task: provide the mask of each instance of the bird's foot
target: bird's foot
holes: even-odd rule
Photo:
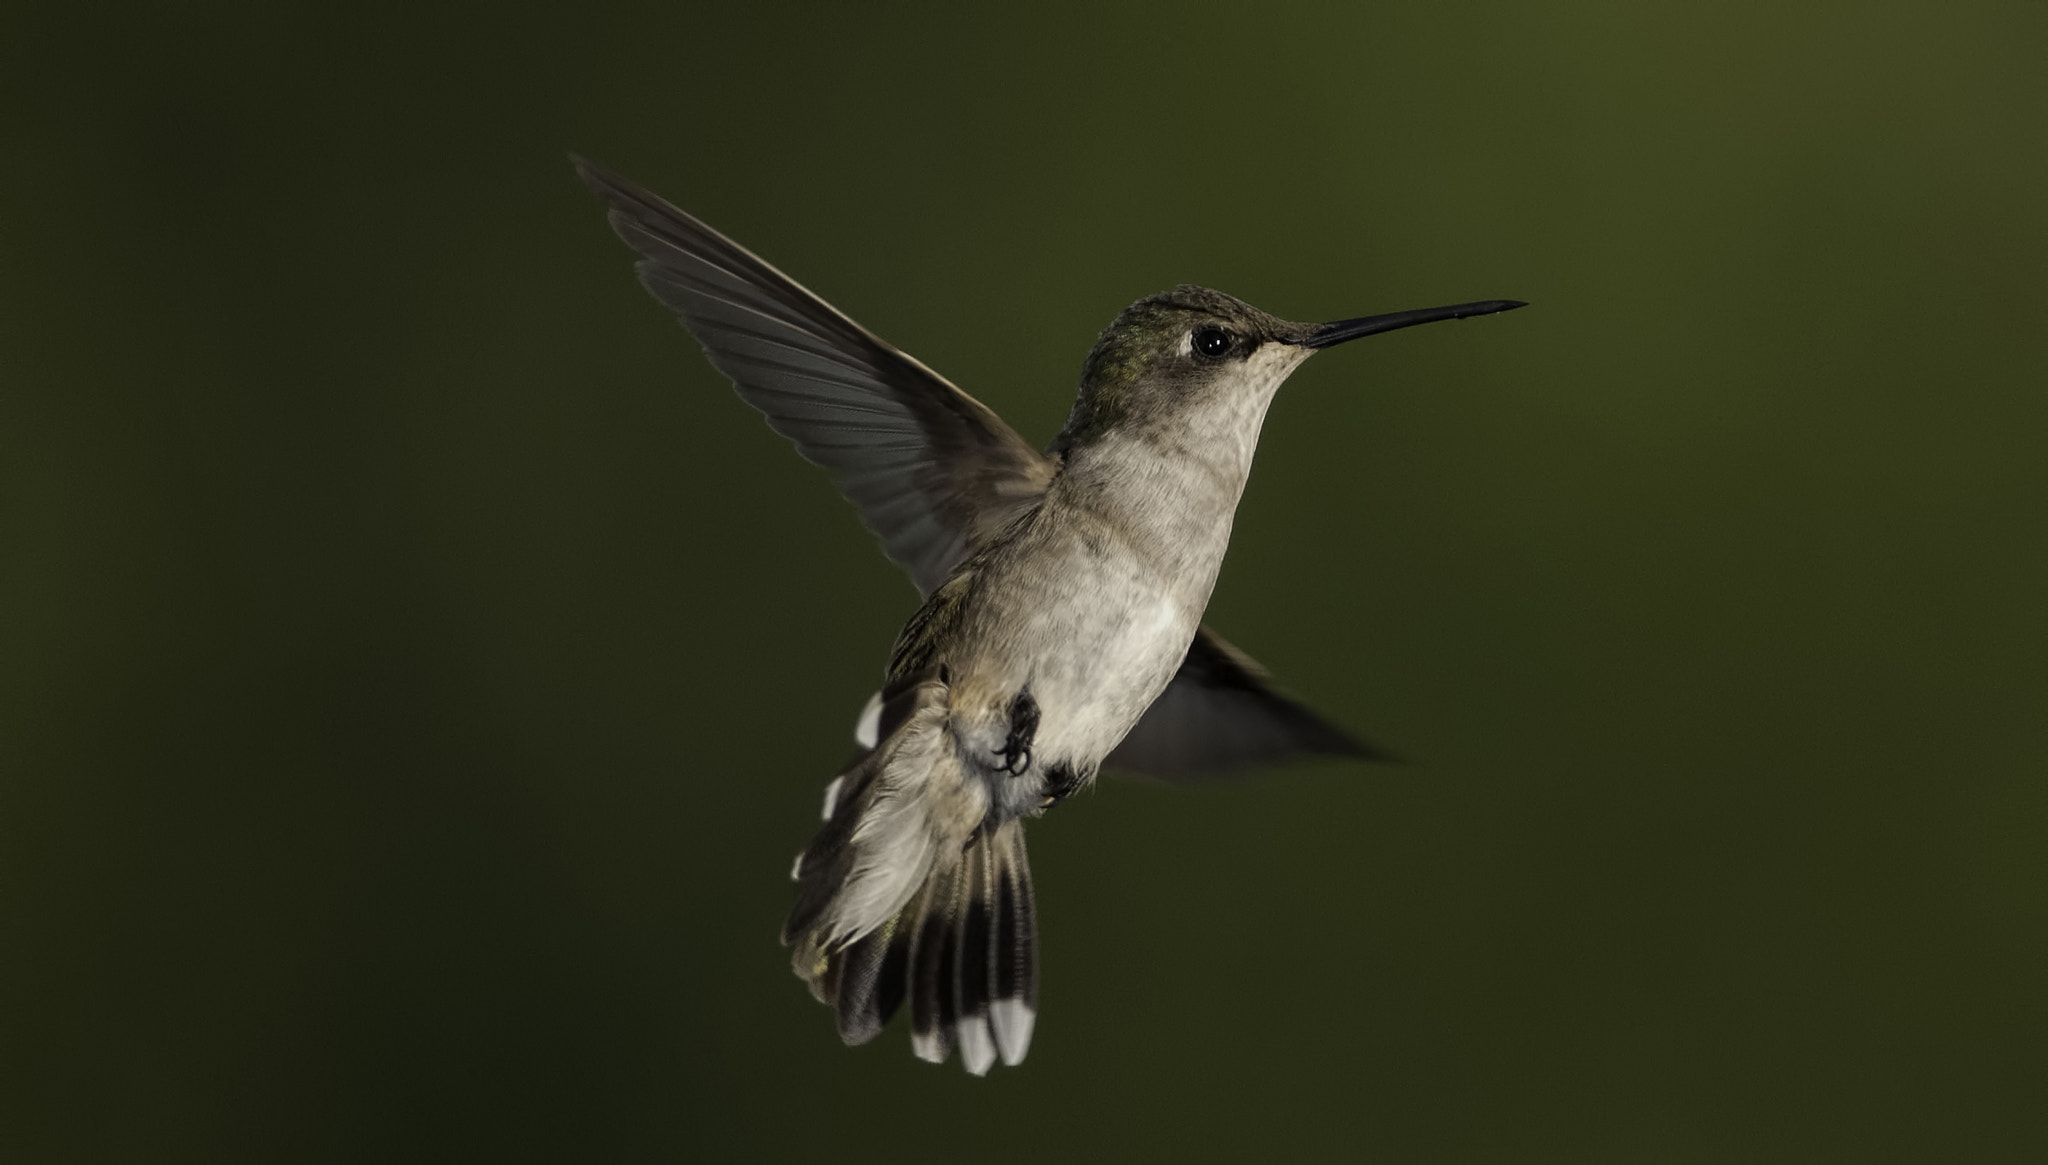
[[[1064,800],[1086,783],[1085,775],[1064,764],[1055,764],[1046,771],[1045,794],[1039,808],[1043,812]]]
[[[1026,685],[1012,701],[1009,712],[1010,730],[1004,746],[994,752],[1003,762],[999,770],[1013,777],[1022,775],[1029,770],[1032,762],[1031,746],[1039,723],[1040,712]]]

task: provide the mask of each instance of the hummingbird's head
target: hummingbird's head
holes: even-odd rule
[[[1109,432],[1179,431],[1197,438],[1235,433],[1254,441],[1266,409],[1281,382],[1315,351],[1357,338],[1415,324],[1508,310],[1523,305],[1516,301],[1490,301],[1313,324],[1283,320],[1225,293],[1194,285],[1183,285],[1131,304],[1100,335],[1086,362],[1076,406],[1052,449],[1059,451],[1093,442]]]
[[[1278,385],[1313,350],[1300,344],[1315,327],[1283,320],[1222,292],[1193,285],[1184,285],[1132,303],[1101,333],[1086,362],[1075,408],[1054,447],[1061,450],[1090,442],[1111,431],[1133,432],[1194,424],[1204,417],[1237,417],[1249,408],[1261,415]]]

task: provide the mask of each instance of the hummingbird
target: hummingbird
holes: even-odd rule
[[[1319,350],[1402,327],[1502,312],[1525,304],[1492,300],[1315,323],[1286,321],[1222,292],[1185,284],[1131,303],[1094,341],[1066,424],[1042,453],[979,401],[714,229],[627,179],[577,157],[579,175],[609,206],[610,226],[635,253],[640,281],[701,343],[709,360],[804,458],[825,469],[923,598],[895,641],[881,687],[858,719],[856,758],[826,785],[820,829],[791,869],[798,892],[782,932],[795,972],[834,1014],[846,1044],[868,1042],[907,1001],[914,1053],[939,1064],[955,1050],[973,1075],[1024,1060],[1036,1022],[1039,935],[1023,825],[1091,785],[1104,765],[1172,781],[1209,776],[1307,755],[1391,759],[1274,689],[1261,666],[1202,624],[1269,404],[1290,373]]]

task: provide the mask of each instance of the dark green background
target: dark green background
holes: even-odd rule
[[[2038,1160],[2048,1141],[2048,19],[2039,3],[1248,5],[810,8],[669,1],[630,8],[15,4],[0,49],[0,1151],[9,1161],[1334,1159],[1540,1161]],[[1059,424],[1092,336],[1129,299],[1194,280],[1303,319],[1511,295],[1536,305],[1515,315],[1404,332],[1326,354],[1294,378],[1273,412],[1212,620],[1318,707],[1417,760],[1396,770],[1320,765],[1196,791],[1111,781],[1034,829],[1046,983],[1031,1061],[980,1081],[914,1061],[899,1030],[847,1051],[774,942],[795,853],[913,594],[828,486],[740,404],[651,300],[564,159],[574,148],[634,176],[731,233],[1045,440]]]

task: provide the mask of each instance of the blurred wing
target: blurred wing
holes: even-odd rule
[[[702,343],[710,360],[805,458],[827,470],[893,560],[903,566],[923,594],[933,591],[963,557],[1042,495],[1055,466],[986,407],[916,360],[875,336],[773,267],[703,223],[638,186],[589,162],[574,160],[582,179],[609,202],[611,227],[641,258],[636,268],[643,283]]]
[[[1175,678],[1103,764],[1161,779],[1181,781],[1220,777],[1281,761],[1319,755],[1393,761],[1391,754],[1359,741],[1268,686],[1264,669],[1204,626],[1198,632]]]

